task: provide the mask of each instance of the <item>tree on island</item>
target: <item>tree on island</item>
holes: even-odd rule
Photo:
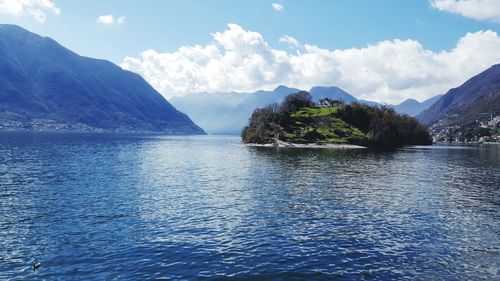
[[[300,91],[300,92],[292,94],[287,95],[284,99],[279,108],[283,112],[287,112],[292,113],[297,111],[302,108],[312,107],[315,106],[312,96],[309,92],[305,91]]]

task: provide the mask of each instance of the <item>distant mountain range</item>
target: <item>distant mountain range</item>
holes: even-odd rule
[[[430,107],[438,100],[444,95],[438,95],[421,102],[416,101],[418,100],[412,99],[408,99],[405,101],[399,104],[394,106],[394,108],[398,113],[402,113],[407,114],[411,116],[415,116],[419,114]]]
[[[247,122],[252,113],[256,108],[265,106],[274,103],[280,103],[286,95],[300,91],[300,89],[287,87],[282,85],[271,91],[266,91],[262,90],[251,93],[206,93],[194,94],[178,97],[173,97],[170,101],[175,107],[182,111],[187,113],[193,120],[209,133],[216,134],[239,134]],[[359,100],[345,91],[338,87],[333,86],[327,87],[317,86],[310,89],[309,91],[316,102],[324,98],[328,98],[336,100],[341,100],[347,103],[357,102],[373,106],[380,106],[381,104],[373,101]],[[414,116],[432,105],[440,96],[436,96],[421,103],[415,100],[408,100],[400,104],[393,106],[398,113],[402,113]]]
[[[441,141],[474,141],[478,139],[482,136],[490,136],[498,135],[500,122],[494,121],[500,119],[500,63],[491,67],[485,71],[473,77],[460,86],[450,90],[436,101],[432,106],[418,115],[417,118],[422,124],[429,126],[436,140]]]
[[[122,69],[110,62],[80,56],[63,47],[50,38],[40,36],[13,25],[0,25],[0,130],[30,130],[125,131],[151,131],[172,134],[204,134],[203,130],[192,122],[188,116],[177,110],[139,75]]]

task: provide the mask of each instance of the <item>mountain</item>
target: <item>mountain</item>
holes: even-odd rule
[[[385,104],[383,104],[372,101],[365,100],[361,99],[359,99],[358,102],[365,105],[380,107],[381,106]]]
[[[309,92],[313,98],[314,101],[318,101],[321,99],[327,98],[335,100],[341,100],[345,102],[346,103],[350,103],[358,101],[357,99],[343,90],[337,87],[333,86],[327,87],[319,86],[315,86],[310,89]]]
[[[272,91],[268,91],[262,90],[251,93],[215,93],[211,94],[207,93],[193,94],[172,98],[170,101],[175,107],[182,111],[187,113],[193,120],[208,132],[214,134],[239,134],[247,122],[249,117],[255,108],[264,107],[272,103],[279,103],[289,94],[298,92],[301,90],[280,85]],[[325,98],[336,100],[341,100],[348,104],[355,102],[372,106],[380,107],[382,104],[376,102],[358,99],[340,88],[333,86],[315,86],[310,89],[309,92],[315,102]],[[395,106],[397,113],[405,113],[411,115],[415,115],[430,106],[438,97],[435,97],[420,103],[414,100],[414,105],[405,105],[405,103]]]
[[[373,101],[369,101],[361,99],[358,99],[348,93],[339,87],[333,86],[323,87],[325,86],[314,86],[309,91],[312,96],[314,101],[318,102],[321,99],[327,98],[335,100],[340,100],[348,104],[356,102],[367,105],[374,106],[381,106],[382,104]]]
[[[263,107],[273,103],[279,103],[289,94],[299,92],[300,89],[288,87],[281,85],[271,91],[260,90],[250,93],[216,93],[210,94],[206,93],[194,94],[178,97],[173,97],[170,101],[175,107],[182,111],[187,113],[193,120],[208,132],[214,134],[239,134],[247,122],[249,117],[255,108]],[[342,100],[347,103],[358,102],[365,104],[376,105],[381,105],[374,102],[359,100],[338,87],[331,86],[329,87],[317,86],[310,89],[310,93],[316,102],[324,98],[328,98],[338,100]]]
[[[417,100],[413,99],[408,99],[403,102],[399,104],[394,106],[394,108],[397,113],[406,114],[411,116],[415,116],[432,106],[442,95],[438,95],[433,97],[422,102],[418,102]]]
[[[187,113],[198,124],[209,133],[216,134],[239,134],[241,130],[248,120],[248,116],[252,113],[255,108],[265,106],[272,103],[280,102],[287,94],[298,92],[300,89],[291,88],[284,86],[279,86],[272,91],[266,91],[262,90],[251,93],[238,93],[192,94],[180,97],[173,97],[170,101],[174,106]]]
[[[0,129],[102,131],[152,131],[173,134],[204,134],[203,130],[192,122],[188,116],[177,110],[155,90],[139,75],[122,69],[111,62],[79,56],[51,39],[37,35],[14,25],[0,25]]]
[[[280,85],[272,91],[267,91],[261,90],[246,96],[249,96],[234,108],[235,113],[243,111],[251,113],[256,107],[261,107],[273,103],[277,103],[281,101],[284,97],[291,93],[295,93],[301,90],[295,88],[291,88],[284,86]]]
[[[440,121],[449,124],[455,124],[471,122],[479,118],[488,118],[491,114],[495,115],[500,114],[500,63],[491,67],[485,71],[473,77],[457,88],[449,90],[445,95],[441,97],[428,109],[417,116],[418,120],[426,125],[432,125]]]

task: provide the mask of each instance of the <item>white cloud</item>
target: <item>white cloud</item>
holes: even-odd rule
[[[500,23],[500,0],[429,0],[432,7],[439,10],[462,15],[462,16],[478,20],[485,21],[491,21]]]
[[[114,15],[110,14],[106,15],[103,15],[98,17],[97,20],[98,23],[107,25],[118,24],[120,25],[125,23],[126,18],[123,16],[121,16],[115,19]]]
[[[116,24],[124,24],[126,20],[126,17],[122,16],[120,16],[121,17],[118,17],[116,22],[118,23]]]
[[[285,35],[279,39],[279,42],[282,43],[287,44],[293,47],[298,47],[299,45],[299,44],[298,40],[293,37],[292,37],[288,35]]]
[[[272,8],[277,11],[282,11],[284,8],[283,4],[277,3],[272,3]]]
[[[46,19],[46,12],[56,15],[60,15],[60,8],[51,0],[0,0],[0,14],[6,14],[11,15],[17,17],[27,15],[32,17],[39,22],[43,23]]]
[[[97,22],[103,24],[109,25],[113,24],[114,20],[114,16],[112,15],[102,15],[97,18]]]
[[[460,39],[452,50],[435,52],[424,48],[417,40],[387,40],[361,48],[330,50],[307,44],[298,52],[294,54],[281,50],[271,48],[260,33],[245,30],[237,24],[229,24],[225,31],[212,34],[215,42],[206,45],[182,46],[176,51],[168,53],[160,53],[154,50],[147,50],[138,57],[126,57],[121,65],[125,69],[139,73],[168,99],[173,96],[199,92],[209,92],[254,91],[260,89],[271,89],[281,84],[304,89],[317,85],[337,85],[359,98],[392,103],[396,103],[408,98],[425,99],[448,90],[459,85],[472,76],[484,70],[493,64],[500,62],[500,37],[494,31],[481,31],[467,34]]]

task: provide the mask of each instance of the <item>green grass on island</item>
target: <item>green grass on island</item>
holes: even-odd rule
[[[426,129],[417,122],[415,118],[405,115],[396,114],[392,108],[386,107],[373,107],[356,103],[346,104],[340,101],[325,99],[318,104],[314,103],[309,93],[305,92],[300,92],[286,97],[281,104],[273,104],[263,108],[259,108],[255,110],[249,120],[249,124],[242,130],[242,140],[246,143],[257,143],[262,144],[273,143],[277,139],[288,142],[303,144],[309,143],[324,144],[352,144],[378,148],[394,148],[404,145],[431,144],[431,138]]]
[[[317,143],[327,143],[344,144],[358,142],[367,136],[358,129],[347,124],[343,120],[333,116],[333,113],[325,114],[326,109],[329,111],[336,108],[330,107],[331,108],[305,108],[296,113],[291,115],[293,121],[290,125],[291,132],[283,131],[284,138],[289,141],[299,143],[308,143],[312,140]],[[318,114],[309,114],[315,112]]]

